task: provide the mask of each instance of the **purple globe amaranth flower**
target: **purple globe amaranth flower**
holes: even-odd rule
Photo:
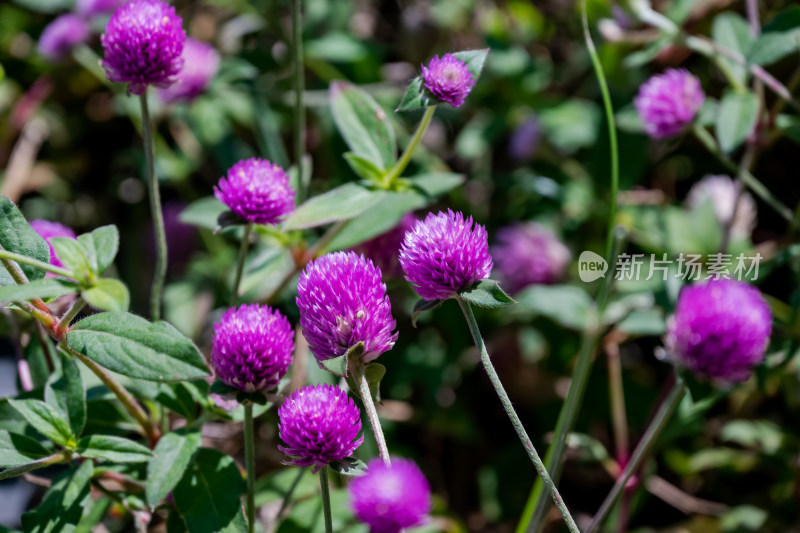
[[[395,227],[384,233],[368,241],[361,244],[356,250],[360,252],[367,258],[373,261],[385,277],[397,278],[402,277],[403,273],[398,258],[398,254],[405,234],[414,224],[417,220],[413,213],[407,213],[402,217],[400,221]]]
[[[636,98],[634,104],[644,124],[646,132],[652,137],[657,139],[673,137],[682,132],[694,119],[704,102],[705,97],[699,80],[687,71],[682,69],[670,69],[660,75],[653,76],[642,85]]]
[[[665,344],[668,354],[680,364],[699,376],[726,383],[741,381],[748,378],[753,367],[761,363],[770,338],[772,321],[769,307],[758,289],[740,281],[722,279],[683,288],[679,296],[675,312],[669,321]]]
[[[264,224],[275,224],[294,209],[295,191],[289,184],[289,176],[281,167],[264,159],[251,158],[238,162],[229,169],[226,177],[220,179],[214,190],[215,196],[226,205],[239,217],[249,222]]]
[[[497,242],[490,251],[504,288],[514,293],[531,284],[550,284],[560,281],[571,258],[571,253],[564,243],[559,240],[551,230],[535,222],[522,224],[520,223],[497,230]]]
[[[75,239],[76,235],[72,229],[59,223],[40,219],[30,221],[30,225],[34,230],[38,234],[47,241],[50,249],[50,262],[53,266],[64,267],[62,263],[50,241],[53,237],[65,237]]]
[[[214,326],[214,336],[211,355],[211,361],[217,375],[226,385],[248,392],[273,390],[287,372],[291,363],[294,349],[293,330],[287,319],[279,312],[267,306],[252,304],[228,310]]]
[[[91,18],[100,15],[113,12],[116,9],[122,4],[124,0],[77,0],[75,8],[76,13],[86,18]]]
[[[220,60],[219,55],[212,45],[187,37],[183,51],[184,65],[175,84],[159,91],[160,96],[165,102],[190,101],[204,92],[210,81],[216,74],[219,68]]]
[[[286,445],[277,447],[291,459],[286,464],[304,467],[314,465],[314,473],[332,462],[342,460],[350,456],[363,443],[364,437],[358,435],[361,428],[361,414],[359,409],[345,391],[335,386],[325,383],[314,386],[310,385],[295,391],[286,399],[278,410],[279,420],[279,437]]]
[[[705,203],[710,201],[715,215],[722,228],[731,223],[730,232],[732,237],[742,239],[748,238],[756,226],[757,212],[756,204],[752,196],[747,192],[741,190],[741,185],[724,175],[706,176],[689,189],[685,204],[691,209],[700,209]]]
[[[379,457],[368,461],[368,469],[365,475],[353,479],[348,488],[352,508],[357,518],[362,522],[370,526],[370,533],[398,533],[403,529],[421,525],[426,519],[431,509],[431,492],[426,478],[413,461],[400,458],[392,458],[392,466],[386,466]]]
[[[74,14],[64,14],[53,20],[44,30],[39,40],[37,48],[40,54],[52,61],[60,60],[70,52],[75,46],[88,40],[90,33],[89,26],[83,18]]]
[[[129,92],[133,94],[142,94],[150,84],[164,89],[175,82],[184,64],[182,54],[186,36],[182,26],[182,19],[175,13],[175,8],[160,0],[129,0],[114,12],[109,21],[101,38],[104,51],[104,59],[100,62],[111,82],[129,83]]]
[[[489,253],[487,232],[482,225],[474,223],[471,217],[465,219],[462,213],[449,211],[436,214],[429,214],[424,221],[420,221],[406,233],[399,258],[406,280],[414,286],[422,298],[429,300],[447,299],[457,296],[458,292],[489,276],[493,265],[492,259]]]
[[[341,356],[360,342],[364,343],[363,361],[369,362],[392,348],[399,335],[394,331],[396,324],[391,312],[391,305],[381,278],[381,271],[369,260],[351,251],[330,253],[310,262],[300,276],[296,301],[300,311],[300,324],[311,351],[319,362]]]
[[[467,64],[448,52],[440,59],[438,55],[431,58],[427,66],[422,66],[423,83],[426,89],[438,99],[446,102],[454,107],[458,107],[462,105],[476,82],[475,78],[468,68]]]

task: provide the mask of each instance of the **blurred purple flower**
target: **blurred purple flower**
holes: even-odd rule
[[[370,526],[370,533],[399,533],[402,529],[418,526],[424,522],[431,510],[431,495],[428,483],[424,475],[413,461],[401,458],[392,458],[392,466],[386,466],[380,458],[374,458],[368,462],[367,474],[352,480],[348,488],[352,508],[357,518],[362,522]]]
[[[474,224],[471,216],[465,219],[462,213],[450,210],[436,214],[429,213],[424,221],[418,221],[414,227],[406,233],[399,258],[406,280],[414,286],[422,298],[429,300],[447,299],[457,296],[458,292],[489,276],[493,266],[492,259],[489,253],[487,232],[481,224]]]
[[[531,284],[551,284],[560,280],[571,258],[570,250],[547,228],[536,222],[519,223],[498,230],[496,236],[497,243],[491,247],[491,254],[504,288],[511,292],[515,292]]]
[[[214,190],[215,196],[226,205],[239,217],[249,222],[264,224],[275,224],[294,210],[295,191],[289,184],[289,176],[281,167],[264,159],[251,158],[238,162],[229,169],[226,177],[220,179]]]
[[[175,8],[160,0],[129,0],[114,12],[109,21],[101,38],[104,51],[104,59],[100,62],[111,82],[129,83],[129,92],[133,94],[142,94],[150,84],[164,89],[175,82],[183,66],[182,54],[186,36],[182,26],[182,19],[175,13]]]
[[[75,232],[70,228],[59,223],[45,220],[38,219],[30,221],[31,226],[40,236],[46,240],[50,248],[50,262],[53,266],[64,267],[55,250],[50,241],[51,238],[58,237],[76,238]]]
[[[369,260],[351,251],[330,253],[310,262],[300,276],[296,301],[300,311],[300,324],[311,351],[319,362],[341,356],[360,342],[364,343],[363,359],[368,363],[393,347],[398,335],[394,330],[396,323],[391,314],[391,305],[381,278],[381,271]]]
[[[440,59],[438,55],[431,58],[427,66],[422,65],[422,75],[425,88],[438,99],[446,102],[455,107],[461,106],[473,87],[476,81],[474,77],[470,72],[466,63],[448,52]]]
[[[734,216],[734,207],[740,194],[740,186],[728,176],[720,175],[718,176],[706,176],[698,182],[689,190],[686,200],[687,206],[691,209],[699,209],[705,202],[710,201],[717,219],[723,227],[732,221],[730,217],[734,217],[731,226],[731,236],[735,238],[744,239],[750,236],[756,224],[757,214],[756,204],[752,196],[747,191],[742,191]]]
[[[292,355],[294,350],[293,329],[286,318],[279,312],[269,307],[252,304],[228,310],[214,326],[214,336],[211,357],[211,361],[218,378],[228,385],[247,392],[266,391],[276,388],[292,363]]]
[[[124,0],[77,0],[75,12],[87,19],[100,15],[113,12],[116,9],[122,4]]]
[[[360,410],[344,390],[329,384],[319,384],[315,386],[308,385],[296,391],[287,398],[278,410],[279,420],[279,437],[286,445],[277,447],[290,458],[285,464],[304,467],[314,465],[314,473],[334,461],[340,461],[352,455],[363,442],[364,436],[358,437],[361,426]]]
[[[389,277],[396,278],[402,277],[403,273],[399,262],[398,255],[406,231],[411,228],[417,219],[413,213],[408,213],[403,216],[398,225],[386,232],[358,246],[356,251],[360,252],[367,258],[373,261],[375,265],[379,267],[384,277],[389,278]]]
[[[669,356],[700,377],[711,379],[726,383],[747,380],[753,367],[761,363],[770,338],[772,321],[769,307],[758,289],[740,281],[722,279],[700,284],[684,287],[679,296],[675,312],[669,321],[665,344]]]
[[[53,20],[44,30],[40,37],[37,49],[40,54],[52,61],[56,61],[61,59],[69,53],[75,46],[88,40],[90,33],[88,25],[84,19],[74,14],[64,14]]]
[[[673,137],[682,132],[694,119],[704,102],[705,96],[699,80],[684,69],[670,69],[662,74],[651,77],[647,82],[642,85],[636,98],[634,104],[644,124],[646,132],[652,137],[657,139]]]
[[[508,148],[508,152],[511,158],[519,162],[525,162],[531,160],[536,155],[542,135],[542,130],[541,125],[538,119],[535,115],[531,115],[514,129],[511,135]]]
[[[183,51],[184,66],[179,75],[176,83],[158,92],[160,96],[165,102],[190,101],[203,93],[211,80],[216,74],[219,68],[220,58],[214,47],[209,44],[187,37]]]

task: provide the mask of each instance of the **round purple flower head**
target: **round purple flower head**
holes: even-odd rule
[[[703,105],[705,97],[699,80],[684,69],[670,69],[660,75],[653,76],[642,85],[636,98],[634,104],[644,124],[646,132],[652,137],[657,139],[673,137],[682,132],[694,119],[696,114]]]
[[[238,162],[230,168],[225,178],[221,178],[214,190],[215,196],[232,210],[241,219],[260,224],[276,224],[283,216],[294,210],[295,191],[289,184],[289,176],[282,168],[264,159],[251,158]]]
[[[74,14],[64,14],[53,20],[44,30],[40,38],[37,48],[40,54],[52,61],[60,60],[72,50],[75,46],[88,40],[90,31],[88,25],[84,19]]]
[[[273,390],[287,372],[291,363],[294,349],[293,330],[287,319],[279,312],[267,306],[252,304],[228,310],[214,326],[214,336],[211,357],[211,361],[217,375],[225,384],[248,392]]]
[[[76,238],[75,232],[70,228],[59,223],[45,220],[38,219],[29,222],[34,231],[47,241],[50,248],[50,262],[53,266],[64,267],[55,250],[50,241],[51,238],[58,237]]]
[[[387,466],[377,457],[368,462],[368,469],[366,474],[353,480],[348,487],[353,511],[358,519],[370,526],[370,533],[399,533],[402,529],[422,525],[431,509],[431,497],[429,485],[424,475],[412,460],[393,458],[391,466]]]
[[[128,0],[125,4],[115,11],[109,21],[101,38],[104,51],[104,59],[100,62],[111,82],[129,83],[129,93],[141,95],[150,84],[164,89],[176,81],[184,63],[182,55],[186,35],[182,27],[182,19],[175,13],[175,8],[160,0]]]
[[[123,0],[77,0],[75,10],[78,14],[86,18],[90,18],[99,15],[112,12],[121,4]]]
[[[536,222],[520,223],[497,230],[497,243],[490,250],[504,287],[509,291],[515,292],[531,284],[549,284],[557,282],[562,276],[571,258],[570,250],[547,228]]]
[[[351,251],[330,253],[310,262],[299,278],[297,302],[300,312],[300,324],[311,351],[319,362],[341,356],[360,342],[364,343],[363,361],[369,362],[392,348],[399,334],[393,332],[396,325],[391,313],[391,305],[381,278],[381,271],[369,260]]]
[[[334,461],[340,461],[352,455],[363,442],[364,436],[358,437],[361,426],[360,410],[344,390],[332,385],[323,383],[315,386],[310,385],[295,391],[286,399],[278,410],[279,420],[279,437],[286,445],[277,447],[291,459],[285,464],[304,467],[314,465],[314,472]]]
[[[378,266],[385,277],[399,278],[403,275],[398,259],[398,253],[404,237],[405,233],[413,226],[417,219],[413,213],[406,213],[396,226],[383,234],[379,235],[368,241],[361,244],[358,249],[365,257],[373,261],[377,267]]]
[[[406,234],[401,249],[399,259],[407,281],[415,286],[418,293],[426,300],[448,299],[457,296],[458,292],[489,276],[493,265],[488,246],[488,237],[485,228],[479,224],[474,224],[471,216],[465,219],[462,213],[450,210],[436,214],[429,214],[424,221],[420,221]]]
[[[455,107],[461,106],[475,84],[475,78],[470,72],[466,63],[448,52],[440,59],[437,54],[429,61],[428,66],[422,66],[422,75],[425,88],[438,99],[446,102]]]
[[[679,296],[674,316],[670,320],[665,342],[668,353],[680,363],[698,376],[722,382],[738,382],[748,378],[752,368],[762,362],[771,332],[771,314],[768,306],[758,289],[740,281],[722,279],[683,288]]]
[[[220,58],[214,47],[206,43],[187,37],[183,51],[184,66],[178,77],[177,82],[169,87],[158,92],[160,96],[165,102],[190,101],[204,92],[210,81],[219,70]]]

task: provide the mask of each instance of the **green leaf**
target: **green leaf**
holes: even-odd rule
[[[589,295],[580,287],[569,285],[535,285],[525,289],[516,295],[518,304],[512,310],[523,320],[532,318],[536,316],[544,316],[566,328],[580,331],[584,331],[596,326],[598,320],[594,303]]]
[[[800,7],[795,4],[778,13],[769,23],[764,26],[762,34],[751,44],[747,53],[748,63],[766,66],[773,64],[787,56],[800,50]]]
[[[381,191],[372,190],[360,184],[354,183],[348,183],[308,200],[298,207],[284,222],[284,229],[289,230],[310,228],[324,225],[333,222],[350,219],[359,215],[382,199],[385,193]]]
[[[65,446],[74,441],[74,436],[71,431],[68,423],[60,412],[43,401],[31,399],[23,400],[8,399],[9,404],[21,414],[28,422],[32,426],[40,433],[58,444]]]
[[[336,375],[342,377],[347,377],[351,369],[355,359],[359,358],[363,355],[365,347],[363,342],[359,342],[359,343],[351,347],[346,353],[341,356],[317,362],[321,368],[327,370]]]
[[[744,18],[734,12],[723,12],[715,17],[712,28],[712,38],[724,48],[745,56],[753,40],[752,34],[748,23]],[[748,71],[745,66],[724,57],[719,57],[721,61],[740,84],[744,85],[748,77]]]
[[[184,519],[188,530],[194,533],[214,533],[245,532],[246,526],[242,513],[240,498],[245,491],[245,483],[238,468],[231,457],[212,449],[200,448],[183,476],[172,492],[176,507]]]
[[[77,239],[85,253],[93,272],[98,276],[103,274],[108,267],[112,264],[118,252],[119,244],[119,232],[116,226],[112,225],[105,225],[97,228],[90,233],[79,235]]]
[[[28,300],[34,298],[49,298],[58,297],[76,292],[80,289],[76,284],[65,280],[53,278],[46,278],[33,281],[29,283],[20,285],[15,284],[0,286],[0,302],[9,302],[17,300]]]
[[[195,454],[200,447],[202,439],[199,430],[182,428],[161,437],[154,451],[147,468],[146,495],[147,505],[154,509],[175,487],[181,479]]]
[[[484,67],[490,48],[480,49],[463,51],[452,53],[456,57],[467,64],[468,69],[476,81],[478,80]]]
[[[367,381],[372,399],[374,403],[381,403],[380,388],[380,383],[386,373],[386,369],[382,364],[375,362],[370,362],[364,366],[364,374]],[[355,380],[356,374],[352,373],[347,377],[347,381],[352,393],[357,397],[361,398],[359,383]]]
[[[73,274],[75,279],[81,282],[85,282],[91,279],[93,273],[89,259],[81,244],[75,239],[64,237],[52,237],[50,241],[59,259],[66,269],[70,270]]]
[[[61,375],[52,375],[45,387],[44,395],[46,403],[60,411],[67,421],[72,432],[76,436],[80,436],[84,428],[87,416],[86,391],[80,370],[73,358],[59,351],[61,362]]]
[[[214,196],[207,196],[193,202],[182,211],[179,216],[179,220],[184,223],[201,227],[206,229],[213,230],[216,228],[219,216],[223,213],[228,210],[228,207]]]
[[[90,482],[94,472],[93,461],[85,461],[79,467],[61,473],[54,481],[52,485],[45,495],[43,502],[35,509],[22,515],[22,525],[24,533],[72,533],[83,515],[84,508],[90,496]]]
[[[46,449],[37,441],[24,435],[10,432],[6,430],[0,430],[0,468],[7,468],[25,465],[52,454]]]
[[[601,111],[597,104],[591,101],[573,98],[541,110],[539,114],[539,119],[547,139],[560,149],[566,152],[571,153],[583,147],[593,146],[597,140],[601,119]]]
[[[437,308],[442,305],[443,301],[441,300],[431,300],[419,299],[415,304],[412,314],[412,326],[416,328],[417,324],[417,320],[420,314]]]
[[[46,240],[33,230],[15,204],[5,196],[0,196],[0,246],[8,251],[26,256],[46,263],[50,262],[50,249]],[[34,281],[44,278],[45,272],[29,265],[20,264],[20,267],[30,281]],[[0,265],[0,285],[7,285],[15,283],[5,269]]]
[[[471,304],[484,308],[495,309],[507,306],[516,303],[514,299],[507,295],[500,287],[497,281],[486,279],[480,281],[474,286],[459,293],[460,297]]]
[[[716,124],[716,134],[721,148],[726,154],[734,151],[751,133],[757,122],[759,110],[759,101],[757,96],[751,92],[742,94],[729,91],[722,98]]]
[[[128,289],[125,284],[118,280],[110,278],[101,278],[91,287],[83,291],[81,295],[89,305],[98,310],[103,311],[122,312],[127,311],[130,301],[130,297]]]
[[[353,171],[360,177],[377,183],[381,181],[384,171],[373,163],[372,161],[353,152],[346,152],[343,156]]]
[[[76,450],[81,456],[96,459],[102,459],[116,463],[136,463],[147,462],[153,457],[153,453],[146,447],[136,442],[120,437],[101,435],[91,435],[80,439],[77,443]]]
[[[350,83],[338,81],[330,84],[330,105],[334,120],[339,131],[350,148],[356,155],[370,162],[381,171],[391,167],[397,158],[395,134],[385,112],[366,91]]]
[[[332,469],[342,475],[350,477],[356,477],[364,475],[367,473],[367,465],[361,460],[355,457],[348,457],[340,461],[331,462],[329,465]]]
[[[151,323],[141,317],[128,313],[100,313],[85,318],[76,324],[67,335],[68,345],[108,369],[127,376],[148,380],[166,382],[199,379],[209,375],[208,367],[196,346],[171,325],[165,322]]]
[[[404,111],[429,106],[437,103],[427,92],[424,87],[422,77],[418,76],[412,81],[397,107],[396,111]],[[489,52],[489,48],[485,49],[463,51],[452,53],[456,57],[467,64],[468,69],[476,82],[480,76]]]

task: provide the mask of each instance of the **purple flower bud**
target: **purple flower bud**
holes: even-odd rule
[[[142,94],[149,85],[164,88],[174,83],[183,66],[182,54],[186,36],[182,26],[182,19],[175,13],[175,8],[160,0],[129,0],[113,13],[101,38],[104,51],[104,59],[100,62],[111,82],[130,83],[128,90],[133,94]]]
[[[279,437],[286,445],[277,447],[291,458],[286,464],[304,467],[314,465],[314,472],[334,461],[340,461],[352,455],[363,442],[364,436],[358,437],[361,426],[360,410],[344,390],[329,384],[319,384],[315,386],[309,385],[292,393],[283,403],[278,411],[279,419]]]
[[[53,20],[44,30],[40,38],[37,48],[40,54],[52,61],[56,61],[61,59],[71,51],[75,46],[88,40],[89,36],[89,28],[86,22],[79,16],[72,14],[64,14]]]
[[[300,324],[311,351],[319,362],[341,356],[360,342],[364,343],[363,361],[369,362],[392,348],[399,334],[393,332],[396,325],[391,313],[391,305],[381,278],[381,271],[369,260],[352,252],[332,252],[311,262],[299,277],[297,302],[300,312]]]
[[[165,89],[159,91],[160,96],[165,102],[190,101],[204,92],[210,81],[216,74],[219,68],[220,58],[214,47],[206,43],[187,37],[183,51],[184,66],[179,75],[176,83]]]
[[[400,458],[392,458],[392,466],[386,466],[379,457],[369,460],[367,474],[354,479],[348,487],[353,511],[358,519],[370,526],[370,533],[399,533],[402,529],[422,525],[431,510],[431,497],[429,485],[424,475],[413,461]]]
[[[438,55],[434,56],[429,62],[427,67],[423,65],[422,70],[423,82],[426,89],[438,99],[446,102],[455,107],[461,106],[477,80],[469,71],[467,64],[448,52],[440,59]]]
[[[701,207],[707,202],[711,202],[715,214],[720,223],[724,227],[731,222],[731,217],[734,217],[731,226],[731,237],[742,239],[749,237],[756,225],[757,213],[756,203],[751,195],[744,191],[740,191],[740,186],[728,176],[721,175],[719,176],[706,176],[698,182],[690,189],[686,199],[686,205],[691,209],[697,209]],[[734,207],[738,198],[739,198],[734,215]]]
[[[50,262],[53,266],[64,267],[55,250],[50,241],[51,238],[58,237],[76,238],[75,232],[70,228],[59,223],[40,219],[30,221],[30,225],[39,235],[47,241],[50,248]]]
[[[402,270],[399,263],[398,255],[405,233],[413,226],[417,219],[413,213],[407,213],[394,228],[360,245],[356,250],[360,252],[367,258],[373,261],[375,265],[379,267],[384,277],[388,277],[397,278],[402,277]]]
[[[211,361],[217,375],[225,384],[247,392],[266,391],[276,388],[291,364],[294,349],[293,330],[287,319],[279,312],[269,307],[252,304],[228,310],[214,326],[214,334]]]
[[[645,83],[641,87],[634,103],[644,124],[646,132],[652,137],[657,139],[673,137],[682,132],[694,119],[704,102],[705,97],[699,80],[684,69],[671,69],[660,75],[653,76]]]
[[[284,215],[294,211],[295,191],[289,184],[289,176],[281,167],[264,159],[252,158],[240,161],[230,168],[225,178],[221,178],[214,190],[215,196],[226,205],[239,217],[249,222],[264,224],[277,224]]]
[[[684,287],[679,296],[674,316],[669,321],[665,344],[669,355],[698,376],[724,382],[735,382],[747,379],[753,367],[762,363],[771,332],[771,315],[769,307],[758,289],[740,281],[720,279],[703,284]]]
[[[448,212],[430,213],[424,221],[417,222],[413,229],[406,233],[399,258],[406,280],[414,286],[422,298],[429,300],[446,299],[456,297],[458,292],[489,276],[493,265],[488,246],[488,237],[485,228],[479,224],[474,224],[471,216],[465,219],[462,213],[448,210]]]
[[[103,14],[110,13],[119,7],[123,0],[77,0],[76,5],[76,12],[85,18],[91,18]]]
[[[531,284],[551,284],[560,280],[571,258],[569,249],[548,228],[534,222],[524,224],[520,223],[497,230],[497,243],[490,250],[504,287],[509,291],[515,292]]]

